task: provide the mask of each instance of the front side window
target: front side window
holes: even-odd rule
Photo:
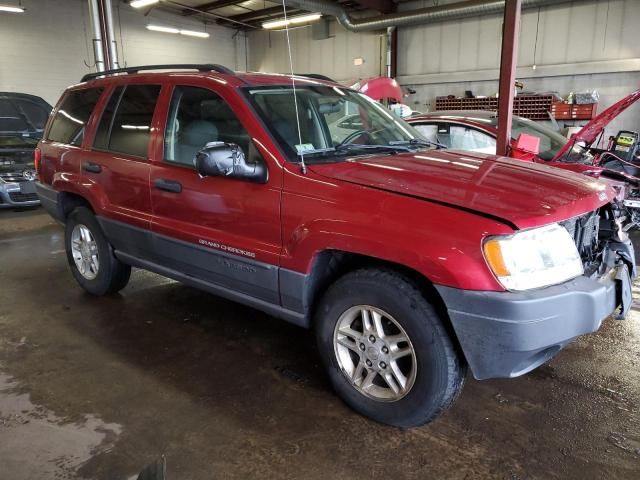
[[[161,87],[157,85],[128,85],[115,89],[104,111],[97,130],[93,148],[143,158],[147,158],[152,119]]]
[[[351,154],[374,150],[389,151],[396,149],[407,149],[422,140],[419,133],[380,104],[362,94],[343,88],[320,85],[310,86],[296,86],[295,98],[293,88],[288,86],[253,88],[245,90],[250,102],[258,112],[267,127],[291,160],[297,160],[302,156],[320,155],[334,159],[338,157],[344,158],[347,151]],[[296,121],[296,107],[298,113]]]
[[[205,147],[207,143],[214,142],[234,143],[240,146],[246,154],[250,154],[251,146],[249,134],[242,125],[233,111],[221,97],[210,90],[203,88],[183,86],[177,86],[173,93],[165,135],[164,159],[168,162],[194,167],[196,154]]]
[[[49,130],[47,138],[52,141],[79,146],[82,142],[84,134],[85,127],[102,93],[103,88],[89,88],[91,89],[74,90],[67,93],[56,113]]]

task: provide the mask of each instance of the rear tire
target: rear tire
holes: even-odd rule
[[[415,283],[405,276],[392,270],[364,269],[347,274],[332,285],[322,299],[316,312],[316,333],[320,352],[331,382],[338,395],[354,410],[378,422],[401,427],[412,427],[425,424],[447,409],[457,397],[463,386],[467,368],[436,311]]]
[[[68,216],[65,228],[65,248],[69,265],[76,281],[89,293],[100,296],[114,293],[124,288],[128,283],[131,272],[131,267],[121,262],[114,256],[113,249],[106,238],[92,211],[85,207],[77,207]]]

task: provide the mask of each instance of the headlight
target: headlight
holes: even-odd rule
[[[579,276],[583,274],[583,265],[574,241],[566,230],[557,223],[544,227],[518,232],[512,235],[491,237],[486,240],[483,247],[485,258],[489,266],[501,284],[508,290],[522,291],[557,284]]]

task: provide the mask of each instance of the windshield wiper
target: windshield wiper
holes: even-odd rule
[[[388,144],[393,146],[397,145],[401,145],[422,146],[433,146],[439,149],[445,149],[450,148],[445,145],[440,143],[421,139],[414,138],[407,141],[392,141]]]
[[[389,144],[385,145],[363,144],[340,144],[335,147],[335,151],[362,150],[373,150],[380,151],[382,150],[392,152],[400,152],[398,151],[407,152],[412,150],[409,147],[404,145],[395,145]]]

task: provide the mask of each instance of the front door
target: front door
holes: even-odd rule
[[[160,265],[213,284],[275,304],[279,304],[278,281],[278,269],[281,246],[280,218],[281,172],[272,167],[266,184],[258,184],[243,180],[223,177],[200,177],[195,169],[194,156],[209,142],[237,143],[251,161],[265,162],[248,131],[223,97],[211,89],[197,86],[176,85],[171,93],[165,127],[163,154],[153,161],[150,181],[153,216],[154,252]]]

